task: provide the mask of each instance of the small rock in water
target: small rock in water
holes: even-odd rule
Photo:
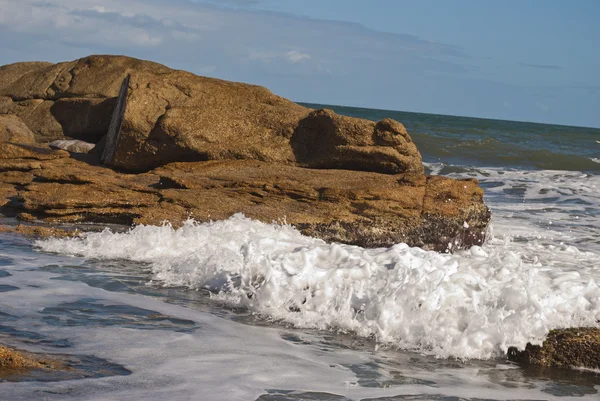
[[[95,146],[95,144],[79,140],[56,140],[49,143],[49,146],[54,149],[60,149],[68,151],[74,153],[83,153],[85,154],[92,150]]]
[[[42,368],[51,369],[61,369],[60,365],[55,361],[46,358],[42,360],[34,357],[25,353],[20,352],[14,349],[0,345],[0,374],[11,369],[32,369],[36,368],[38,369]]]
[[[520,363],[554,367],[600,369],[600,328],[584,327],[579,328],[559,329],[550,331],[542,346],[527,344],[525,350],[520,351],[515,348],[509,349],[508,356],[510,360]]]

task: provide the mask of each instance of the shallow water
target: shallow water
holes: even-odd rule
[[[11,336],[11,342],[24,348],[77,355],[93,355],[132,371],[129,375],[116,375],[100,378],[50,382],[0,382],[1,399],[112,399],[116,400],[169,399],[243,399],[247,400],[362,399],[566,399],[597,394],[600,378],[597,373],[572,370],[524,370],[500,358],[473,360],[440,359],[418,353],[399,350],[392,344],[384,345],[372,339],[330,331],[297,329],[285,323],[254,315],[246,308],[235,308],[210,299],[207,292],[147,285],[152,275],[147,264],[122,260],[105,261],[36,253],[25,243],[11,237],[1,236],[0,251],[9,264],[2,269],[7,273],[1,280],[20,289],[2,297],[0,305],[4,314],[12,316],[4,323],[18,331],[26,331],[35,335]]]
[[[259,223],[240,216],[210,224],[189,223],[178,231],[168,227],[139,227],[127,233],[101,232],[78,239],[38,241],[33,247],[24,240],[3,234],[0,246],[0,285],[13,288],[0,296],[1,335],[23,348],[54,353],[95,356],[132,372],[99,378],[52,382],[0,383],[5,399],[205,399],[209,400],[400,399],[596,399],[600,385],[600,373],[554,369],[523,369],[505,360],[506,347],[541,341],[549,329],[584,324],[594,325],[600,317],[600,272],[596,232],[598,213],[597,176],[574,172],[479,169],[429,164],[432,173],[479,177],[486,190],[487,200],[494,212],[493,237],[485,246],[452,254],[438,254],[400,245],[387,249],[368,250],[344,245],[332,245],[298,234],[292,227]]]

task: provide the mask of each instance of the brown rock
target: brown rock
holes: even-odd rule
[[[31,225],[17,224],[19,225],[11,226],[5,225],[0,227],[0,232],[14,233],[29,237],[37,238],[60,237],[71,237],[76,235],[80,232],[76,229],[70,230],[52,227],[37,225]]]
[[[284,221],[297,227],[301,232],[327,240],[364,246],[388,246],[400,242],[445,252],[451,242],[454,249],[483,242],[489,212],[482,201],[482,191],[474,180],[457,181],[446,178],[411,174],[396,175],[344,170],[310,169],[246,160],[173,163],[147,173],[124,174],[68,158],[41,161],[40,168],[27,171],[20,169],[4,173],[4,182],[16,183],[5,196],[4,213],[29,221],[39,220],[49,223],[70,223],[83,222],[133,224],[137,223],[158,224],[168,220],[177,225],[191,216],[199,222],[227,218],[239,212],[263,222]],[[444,203],[443,209],[430,201],[435,195]]]
[[[53,150],[47,147],[13,143],[4,143],[0,142],[0,161],[10,159],[26,160],[30,159],[37,160],[47,160],[68,157],[70,153],[60,150]],[[2,163],[0,162],[0,170],[2,170]]]
[[[37,365],[35,361],[19,352],[13,349],[0,345],[0,369],[6,369],[10,368],[14,369],[35,367]]]
[[[57,361],[47,358],[38,358],[35,354],[20,351],[1,345],[0,346],[0,376],[1,376],[15,370],[44,369],[63,369],[65,368],[63,364]]]
[[[552,367],[579,368],[600,369],[600,328],[584,327],[579,328],[559,329],[550,331],[542,346],[527,344],[526,349],[521,351],[514,348],[510,348],[508,353],[509,359],[519,363]]]
[[[66,136],[97,143],[101,134],[107,131],[121,83],[126,76],[131,75],[118,145],[108,165],[128,170],[145,171],[174,161],[191,161],[244,159],[314,168],[329,168],[372,171],[385,173],[424,172],[420,155],[401,123],[385,120],[377,124],[366,120],[340,116],[328,110],[312,111],[280,97],[261,87],[196,76],[188,72],[173,70],[155,63],[119,56],[91,56],[76,61],[52,65],[19,63],[0,68],[0,112],[16,114],[44,141]]]
[[[10,142],[26,144],[35,144],[35,137],[32,131],[22,122],[20,118],[14,115],[0,115],[0,142]]]

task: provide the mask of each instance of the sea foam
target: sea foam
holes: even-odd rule
[[[262,317],[291,324],[297,327],[350,332],[360,336],[371,337],[384,344],[443,357],[474,358],[486,359],[504,354],[510,346],[524,347],[528,342],[540,343],[550,329],[582,325],[595,326],[600,318],[600,272],[596,267],[600,259],[593,252],[582,252],[570,245],[549,245],[535,241],[515,242],[498,237],[482,247],[477,246],[452,254],[442,254],[398,244],[389,248],[369,249],[340,244],[328,244],[320,240],[302,235],[291,226],[258,222],[237,214],[226,220],[201,224],[190,220],[177,230],[169,226],[138,226],[125,233],[110,232],[86,233],[79,238],[42,240],[35,244],[44,251],[104,259],[124,259],[148,263],[152,270],[151,282],[156,285],[211,289],[212,297],[232,305],[246,307]]]

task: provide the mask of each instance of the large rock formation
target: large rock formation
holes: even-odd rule
[[[16,114],[34,133],[40,143],[68,137],[98,143],[89,155],[78,155],[40,145],[36,146],[7,142],[0,145],[0,212],[24,219],[50,222],[145,223],[157,224],[166,219],[177,224],[191,216],[200,221],[223,219],[237,212],[267,222],[285,219],[306,234],[333,241],[369,246],[387,246],[399,242],[441,251],[483,243],[490,212],[482,201],[483,192],[474,181],[424,176],[420,155],[401,123],[388,119],[375,122],[337,115],[330,110],[311,110],[274,95],[261,87],[206,78],[145,61],[115,56],[93,56],[67,63],[21,63],[0,67],[0,113]],[[111,167],[99,166],[99,160]]]
[[[58,139],[64,136],[97,143],[108,130],[122,81],[130,75],[124,113],[118,125],[121,129],[114,155],[104,163],[127,170],[144,171],[175,161],[199,161],[229,159],[245,159],[315,168],[329,168],[374,171],[384,173],[423,172],[420,154],[402,125],[389,119],[376,124],[370,121],[341,116],[327,110],[314,111],[277,96],[262,87],[202,77],[183,71],[173,70],[155,63],[120,56],[90,56],[76,61],[56,64],[34,63],[15,63],[0,68],[0,114],[16,114],[35,132],[39,141]]]

